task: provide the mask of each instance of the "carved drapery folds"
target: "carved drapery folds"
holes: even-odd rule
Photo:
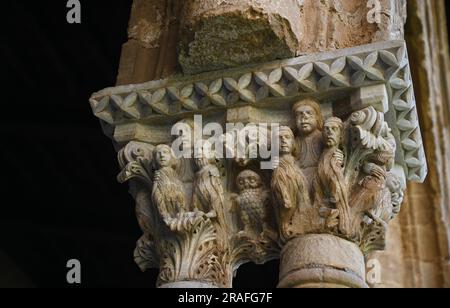
[[[291,129],[287,127],[280,128],[280,165],[273,171],[272,188],[277,215],[277,219],[281,241],[286,242],[302,235],[329,233],[357,243],[366,254],[372,249],[383,249],[386,227],[389,221],[395,217],[398,212],[405,187],[401,185],[397,175],[393,172],[396,144],[383,114],[370,107],[354,113],[344,121],[334,116],[321,123],[322,115],[318,104],[310,100],[304,100],[295,105],[294,109],[299,136],[296,143]]]
[[[135,85],[108,88],[94,94],[90,100],[94,114],[104,122],[107,134],[111,126],[115,128],[114,137],[115,141],[123,143],[137,138],[155,145],[155,139],[140,131],[140,126],[136,123],[159,123],[165,119],[184,118],[196,114],[218,113],[241,106],[276,107],[299,96],[320,96],[328,98],[338,91],[342,93],[360,88],[370,89],[371,86],[384,85],[389,96],[389,107],[383,99],[378,100],[379,93],[369,93],[368,96],[355,101],[355,105],[348,108],[359,110],[364,105],[373,105],[379,111],[388,112],[390,124],[397,142],[399,162],[407,172],[407,179],[413,181],[423,181],[427,173],[427,169],[418,118],[406,47],[404,41],[393,41],[373,44],[326,53],[322,53],[259,65],[255,67],[208,73],[193,77],[178,77]]]
[[[324,122],[319,104],[309,98],[295,104],[293,110],[298,136],[288,127],[280,127],[280,162],[270,176],[270,190],[266,189],[262,177],[254,170],[243,170],[234,179],[219,170],[216,159],[199,158],[193,160],[196,171],[192,186],[183,184],[179,166],[180,160],[175,159],[171,147],[164,145],[153,146],[145,143],[131,142],[119,154],[119,161],[123,170],[118,178],[121,183],[132,179],[137,205],[136,212],[144,233],[135,251],[136,261],[142,269],[156,267],[161,269],[159,280],[160,285],[181,281],[203,281],[219,287],[231,287],[234,271],[244,262],[252,261],[262,263],[278,256],[280,247],[293,239],[310,234],[331,234],[355,243],[366,254],[375,249],[383,249],[387,223],[397,215],[401,204],[404,187],[394,170],[396,143],[383,114],[370,107],[353,113],[346,119],[331,117]],[[236,183],[236,190],[225,191],[228,179]],[[192,200],[188,203],[184,196],[191,196]]]
[[[153,146],[145,143],[131,142],[119,152],[119,161],[123,170],[118,177],[119,182],[131,181],[132,192],[136,199],[136,214],[144,234],[138,242],[135,252],[135,260],[142,270],[150,268],[160,268],[158,286],[183,281],[196,281],[219,287],[231,287],[233,274],[242,263],[251,261],[263,263],[278,256],[279,252],[276,235],[271,226],[270,206],[268,192],[263,190],[259,175],[251,171],[242,172],[238,179],[239,190],[227,200],[223,185],[223,178],[214,159],[200,158],[195,160],[196,173],[193,183],[184,184],[179,180],[184,175],[179,167],[180,160],[175,159],[171,148],[166,145]],[[231,225],[232,220],[242,220],[240,225]],[[189,203],[185,198],[186,194],[192,198]],[[234,211],[231,204],[235,204]]]
[[[234,273],[245,262],[263,263],[278,258],[293,260],[289,252],[303,253],[297,249],[323,241],[350,251],[360,265],[364,263],[361,259],[371,251],[384,249],[387,225],[400,211],[407,180],[423,181],[427,172],[405,47],[403,41],[386,42],[259,65],[241,70],[222,71],[191,77],[182,77],[136,85],[107,89],[93,95],[91,102],[94,112],[103,122],[107,131],[114,127],[113,139],[123,146],[118,155],[122,171],[118,177],[119,182],[130,182],[131,192],[136,201],[136,214],[144,234],[137,244],[135,259],[141,269],[160,268],[159,287],[179,282],[197,282],[217,287],[231,287]],[[193,114],[201,114],[210,122],[217,121],[225,128],[227,122],[239,120],[245,123],[280,123],[278,146],[280,155],[274,170],[261,170],[258,166],[263,158],[223,159],[205,154],[199,158],[176,158],[170,146],[173,140],[166,132],[181,119],[191,127]],[[323,280],[323,276],[316,276],[317,264],[289,264],[281,272],[290,272],[289,268],[302,271],[304,285]],[[356,278],[345,273],[342,284],[365,287],[360,266],[354,269],[361,274]],[[296,285],[296,280],[289,278],[279,286]],[[336,268],[329,269],[325,263],[321,275],[329,270],[334,278]],[[183,143],[183,147],[192,148],[193,144]],[[327,254],[320,253],[327,263]]]

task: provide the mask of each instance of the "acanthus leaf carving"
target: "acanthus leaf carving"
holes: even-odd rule
[[[393,171],[396,148],[396,141],[384,119],[384,115],[371,107],[352,113],[346,121],[332,117],[321,123],[321,111],[317,104],[308,99],[295,104],[294,109],[299,136],[299,148],[294,148],[294,132],[288,127],[280,127],[280,164],[274,171],[272,178],[272,190],[274,194],[280,240],[285,243],[296,237],[309,234],[332,234],[346,239],[359,245],[364,253],[384,247],[385,235],[388,223],[399,211],[403,197],[404,185],[400,185],[397,175]],[[323,144],[323,149],[317,152],[317,143]],[[303,154],[299,156],[294,153],[300,149]]]
[[[193,199],[190,206],[186,199],[186,187],[180,180],[177,167],[180,162],[174,155],[171,148],[166,145],[153,146],[145,143],[131,142],[119,152],[119,160],[122,170],[118,177],[119,182],[130,181],[131,191],[136,201],[136,214],[144,234],[138,242],[134,255],[136,263],[143,271],[150,268],[160,268],[158,285],[182,281],[203,281],[221,287],[231,287],[233,274],[242,264],[250,261],[261,263],[277,258],[279,252],[278,237],[273,225],[269,192],[262,188],[261,178],[254,172],[246,171],[238,178],[243,180],[237,198],[239,205],[239,213],[233,213],[225,198],[222,176],[215,158],[205,158],[209,156],[205,151],[203,156],[194,160],[197,171],[193,187]],[[243,230],[234,234],[229,221],[233,215],[238,215],[244,222]],[[259,202],[254,203],[248,197],[261,197]],[[248,185],[255,186],[247,190]],[[244,211],[248,216],[243,216]]]
[[[206,115],[222,116],[230,108],[246,107],[248,112],[243,117],[254,117],[253,111],[275,110],[274,117],[285,125],[295,124],[295,128],[283,126],[280,131],[280,157],[276,170],[266,173],[256,170],[251,158],[229,160],[205,159],[177,159],[169,146],[164,144],[158,146],[132,141],[119,152],[119,160],[122,170],[118,177],[119,182],[130,182],[130,191],[136,200],[136,215],[144,234],[137,244],[134,257],[141,270],[156,267],[161,269],[159,284],[195,280],[221,287],[231,287],[233,273],[245,262],[263,263],[280,256],[281,247],[292,239],[311,234],[330,234],[357,244],[364,253],[384,248],[388,222],[400,212],[405,186],[405,176],[416,181],[423,181],[426,174],[426,165],[405,44],[391,43],[341,53],[337,56],[308,56],[235,71],[215,72],[209,76],[164,81],[109,90],[93,96],[91,103],[94,114],[112,126],[133,123],[149,123],[157,117],[156,127],[163,121],[172,122],[193,112]],[[310,97],[294,104],[293,119],[286,120],[286,106],[306,94],[323,99],[330,118],[323,120],[323,106]],[[347,106],[343,100],[356,89],[366,87],[363,98],[346,110],[334,110]],[[391,106],[386,117],[372,101],[384,96]],[[382,87],[385,91],[370,97],[373,91]],[[334,102],[333,93],[339,94]]]
[[[203,156],[192,160],[196,169],[192,190],[193,201],[188,203],[186,187],[178,173],[180,161],[166,144],[155,146],[133,141],[118,153],[122,171],[118,177],[120,182],[132,180],[132,188],[136,201],[136,213],[144,234],[138,242],[135,252],[135,260],[142,270],[154,267],[160,267],[159,285],[180,281],[194,280],[207,282],[220,287],[231,287],[233,274],[245,262],[264,263],[279,256],[281,246],[291,239],[308,234],[332,234],[356,243],[365,254],[384,247],[388,222],[399,213],[405,187],[393,170],[395,154],[397,144],[382,113],[371,107],[352,113],[346,120],[332,117],[323,122],[320,105],[311,100],[304,100],[294,105],[294,115],[297,126],[297,135],[288,127],[280,127],[280,158],[278,166],[271,176],[271,191],[266,189],[262,177],[255,171],[247,169],[236,175],[236,190],[230,192],[224,185],[224,177],[228,179],[227,169],[222,173],[214,156],[203,149]]]

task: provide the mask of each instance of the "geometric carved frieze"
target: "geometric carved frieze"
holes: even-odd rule
[[[347,285],[364,286],[364,255],[385,248],[387,227],[400,211],[407,180],[422,182],[426,178],[427,170],[405,41],[389,41],[273,62],[190,76],[177,75],[163,80],[106,89],[92,95],[90,102],[95,115],[102,120],[104,131],[116,141],[121,169],[118,179],[121,183],[129,182],[132,194],[136,202],[136,214],[143,234],[135,249],[135,260],[141,269],[160,268],[158,286],[170,286],[177,283],[192,282],[220,287],[232,287],[233,276],[241,265],[248,262],[261,263],[280,258],[285,266],[280,286],[297,285],[298,279],[333,283],[337,274]],[[200,131],[205,123],[227,130],[220,140],[246,133],[243,127],[228,132],[227,124],[279,124],[278,128],[262,129],[262,134],[270,140],[257,140],[256,149],[269,145],[280,152],[270,170],[259,166],[266,158],[263,154],[250,158],[250,145],[244,145],[245,157],[226,158],[212,155],[191,156],[209,133]],[[187,132],[179,141],[189,157],[176,155],[172,146],[175,137],[170,134],[175,123],[188,126],[193,134]],[[330,268],[328,254],[315,244],[325,239],[341,253],[346,263]],[[323,260],[311,259],[297,250],[304,246],[316,250]],[[200,128],[194,115],[202,115]],[[351,273],[347,270],[351,264],[357,265]],[[291,265],[299,271],[291,275]],[[226,149],[241,145],[238,139],[231,147]],[[347,252],[355,257],[347,260]]]
[[[193,76],[178,76],[163,80],[106,89],[94,94],[89,101],[96,116],[113,127],[135,123],[149,123],[180,119],[196,114],[210,114],[221,113],[237,107],[252,106],[256,108],[285,108],[284,102],[289,103],[303,97],[308,97],[331,101],[341,93],[349,93],[360,98],[351,100],[356,102],[354,106],[350,103],[344,107],[348,109],[348,115],[362,108],[357,106],[362,103],[364,107],[373,106],[376,110],[386,113],[386,120],[397,142],[396,163],[404,168],[406,179],[417,182],[423,182],[427,173],[427,168],[419,124],[405,41],[389,41],[330,52],[319,53],[285,60],[228,70],[205,73]],[[381,86],[380,99],[376,99],[377,95],[371,95],[366,101],[364,96],[374,87]]]

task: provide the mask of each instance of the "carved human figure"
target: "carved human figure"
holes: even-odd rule
[[[404,199],[404,195],[405,187],[403,186],[399,176],[398,176],[392,172],[388,175],[386,184],[391,195],[392,211],[392,216],[389,218],[392,219],[397,215],[400,213],[401,207]]]
[[[364,252],[372,250],[382,250],[386,248],[386,234],[388,230],[388,225],[390,221],[396,217],[399,213],[404,196],[404,191],[405,187],[398,175],[393,172],[386,173],[386,184],[382,186],[378,185],[384,181],[384,175],[380,172],[379,177],[371,176],[366,176],[364,180],[365,185],[374,184],[375,185],[362,188],[367,190],[364,194],[369,196],[371,201],[368,206],[364,206],[363,219],[363,228],[364,232],[362,238],[362,249]],[[372,166],[377,173],[383,170],[379,167]]]
[[[354,165],[363,162],[361,170],[362,174],[365,178],[359,184],[367,188],[381,189],[385,187],[387,173],[392,168],[395,157],[396,146],[395,139],[384,119],[384,115],[376,111],[372,106],[353,113],[349,121],[351,126],[350,133],[352,141],[352,147],[357,148],[370,148],[365,155],[361,156],[360,150],[353,151],[357,156],[350,162]]]
[[[317,168],[319,160],[323,150],[322,134],[323,124],[323,119],[320,107],[317,102],[311,99],[306,99],[294,104],[293,109],[298,135],[296,139],[296,145],[298,153],[296,158],[298,165],[303,171],[307,178],[312,178]]]
[[[193,160],[194,129],[194,121],[191,119],[183,119],[175,124],[173,128],[175,133],[177,133],[177,137],[174,141],[175,150],[179,150],[183,157],[180,158],[180,161],[177,167],[177,172],[180,174],[182,183],[190,183],[194,182],[195,168]]]
[[[208,218],[211,218],[215,223],[220,240],[225,244],[225,237],[227,230],[227,222],[225,212],[224,189],[220,172],[216,164],[216,160],[210,147],[204,146],[200,157],[194,159],[198,171],[195,176],[193,200],[194,209],[204,212]]]
[[[298,209],[302,207],[306,208],[310,206],[310,200],[307,185],[307,180],[303,174],[302,170],[298,166],[295,161],[294,155],[295,143],[295,138],[292,130],[288,127],[281,127],[279,133],[280,161],[278,167],[274,170],[271,183],[271,187],[277,203],[276,210],[278,223],[282,240],[287,240],[296,235],[296,231],[302,228],[302,221],[295,221],[296,217],[298,218]]]
[[[180,121],[175,124],[173,128],[174,129],[173,133],[177,132],[176,133],[177,138],[173,142],[173,146],[175,150],[180,151],[181,156],[177,165],[176,170],[179,175],[179,177],[184,186],[185,195],[186,201],[189,207],[193,207],[191,205],[193,188],[193,184],[195,177],[195,165],[193,157],[194,141],[194,121],[189,118]]]
[[[240,217],[243,224],[245,233],[255,235],[259,235],[270,228],[268,222],[270,218],[269,207],[269,192],[263,187],[263,183],[261,177],[257,173],[250,170],[245,170],[238,175],[236,182],[239,192],[240,193],[232,196],[239,208]]]
[[[352,231],[351,212],[348,195],[348,187],[344,175],[344,153],[340,148],[342,145],[342,140],[344,125],[341,119],[333,117],[324,122],[323,139],[325,145],[325,149],[319,162],[318,169],[318,175],[316,179],[315,190],[316,199],[318,199],[319,205],[329,209],[331,217],[336,212],[339,218],[338,228],[340,233],[344,235],[351,236]],[[325,211],[322,207],[321,212]]]
[[[185,200],[185,196],[182,182],[179,180],[179,176],[175,170],[177,162],[171,147],[164,145],[158,145],[154,151],[154,164],[155,170],[154,177],[154,181],[152,193],[152,199],[153,203],[157,208],[162,218],[169,227],[172,223],[172,221],[179,215],[187,211]]]
[[[374,199],[377,201],[374,206],[365,212],[366,217],[365,222],[370,222],[370,224],[374,224],[380,226],[383,232],[387,231],[387,227],[388,223],[398,215],[400,211],[404,196],[404,190],[405,188],[402,184],[400,177],[393,172],[386,173],[386,183],[385,187],[381,190],[379,194],[375,194],[376,198]]]
[[[369,186],[374,188],[383,189],[386,183],[389,171],[390,171],[394,163],[396,147],[395,140],[389,128],[380,115],[376,123],[383,123],[377,125],[381,127],[380,132],[376,131],[372,132],[373,134],[381,136],[376,149],[373,153],[366,158],[363,167],[363,172],[367,175],[363,182],[364,186],[369,187]]]

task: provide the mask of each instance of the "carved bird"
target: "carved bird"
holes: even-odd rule
[[[244,232],[251,234],[260,234],[267,229],[267,222],[269,214],[268,209],[269,194],[267,190],[265,190],[260,176],[256,173],[250,170],[246,170],[239,174],[237,178],[237,185],[239,192],[239,194],[234,195],[233,198],[237,204],[240,212],[240,217],[244,227]]]

